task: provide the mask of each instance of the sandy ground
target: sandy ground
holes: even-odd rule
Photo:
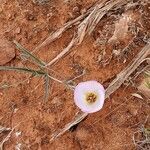
[[[145,96],[142,100],[136,96],[132,96],[133,93],[139,93],[137,89],[144,77],[142,73],[135,79],[135,75],[143,69],[147,64],[143,63],[124,84],[107,99],[102,110],[96,113],[91,114],[74,128],[53,141],[50,142],[51,135],[56,131],[62,128],[73,119],[75,115],[79,110],[75,105],[73,101],[73,91],[56,81],[50,80],[49,97],[47,102],[44,98],[44,78],[37,76],[31,77],[31,74],[11,71],[0,71],[0,126],[10,128],[16,127],[13,131],[9,139],[3,145],[3,150],[97,150],[130,150],[141,149],[136,147],[133,141],[133,136],[142,126],[149,127],[149,122],[150,106]],[[91,34],[86,36],[81,44],[73,47],[69,53],[63,57],[56,63],[50,66],[50,74],[61,80],[69,80],[79,76],[74,82],[77,83],[88,80],[96,80],[102,83],[106,88],[117,75],[120,72],[128,65],[137,54],[146,44],[150,36],[150,3],[136,0],[135,3],[110,10],[101,20]],[[84,13],[95,4],[96,0],[85,0],[87,1],[77,0],[72,1],[70,0],[38,0],[34,1],[30,0],[0,0],[0,65],[6,66],[29,67],[36,69],[37,67],[30,62],[21,58],[19,52],[11,41],[16,40],[31,52],[34,49],[45,40],[48,36],[69,21],[74,19]],[[42,48],[35,53],[36,56],[47,63],[62,51],[68,44],[74,35],[77,25],[73,25],[58,39],[50,44]],[[0,132],[0,141],[3,141],[10,131]],[[149,145],[145,145],[144,149],[148,148]],[[122,52],[126,47],[126,51],[123,54]],[[83,71],[86,74],[82,75]]]

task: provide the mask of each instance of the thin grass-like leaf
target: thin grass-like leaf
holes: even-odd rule
[[[27,68],[16,67],[4,66],[0,66],[0,70],[10,71],[14,71],[25,72],[32,73],[33,77],[34,76],[40,75],[41,76],[45,75],[45,72],[42,72],[38,70],[35,70]]]
[[[148,69],[147,72],[146,70],[144,74],[145,80],[145,85],[149,90],[150,88],[150,71]]]
[[[16,41],[14,40],[13,42],[16,46],[18,50],[22,52],[24,55],[25,53],[27,60],[29,56],[30,57],[32,61],[38,65],[38,66],[43,67],[47,64],[41,60],[31,53],[25,48]]]
[[[150,89],[150,83],[147,79],[147,81],[145,81],[145,84],[148,89]]]
[[[47,101],[49,97],[49,91],[50,79],[48,75],[45,75],[45,85],[44,83],[45,87],[45,101]]]

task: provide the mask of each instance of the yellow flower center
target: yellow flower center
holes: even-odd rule
[[[89,104],[90,104],[94,103],[97,99],[97,95],[95,93],[89,92],[91,93],[86,93],[86,100],[88,103]]]

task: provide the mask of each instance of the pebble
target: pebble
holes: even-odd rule
[[[3,65],[11,61],[15,56],[15,50],[12,44],[7,40],[3,38],[0,38],[0,44],[1,42],[0,47],[0,65]]]
[[[19,26],[15,31],[16,35],[17,34],[21,33],[21,28]]]

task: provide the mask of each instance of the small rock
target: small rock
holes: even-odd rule
[[[113,50],[113,54],[116,56],[119,56],[121,52],[119,51],[121,50]]]
[[[81,9],[80,13],[83,14],[85,14],[87,10],[84,8],[82,9]]]
[[[78,12],[79,10],[79,6],[78,8],[77,6],[73,8],[73,12]]]
[[[19,137],[20,136],[22,132],[20,131],[16,131],[18,132],[15,132],[16,137]]]
[[[17,143],[15,147],[15,150],[21,150],[22,143],[21,145],[21,143]]]
[[[47,13],[47,17],[50,17],[48,18],[52,17],[53,13],[52,12],[48,14]]]
[[[30,14],[29,16],[28,14],[28,20],[34,20],[34,16]]]
[[[15,114],[18,110],[18,108],[15,108],[14,111]]]
[[[8,20],[14,20],[16,17],[16,13],[10,13],[12,14],[8,14]]]
[[[13,46],[12,46],[10,42],[9,42],[5,39],[4,38],[0,38],[0,44],[1,42],[0,47],[0,65],[3,65],[7,63],[12,60],[15,56],[15,50]]]
[[[8,14],[8,19],[9,19],[13,16],[11,14]]]
[[[138,112],[138,109],[136,108],[132,108],[131,110],[130,108],[130,113],[134,116],[136,116]]]
[[[19,34],[21,32],[21,28],[18,27],[15,31],[16,34]]]
[[[51,102],[51,104],[53,104],[59,106],[62,104],[61,100],[58,98],[56,97],[55,96]]]
[[[34,14],[33,12],[27,12],[26,15],[26,19],[29,21],[36,21],[37,19]]]

